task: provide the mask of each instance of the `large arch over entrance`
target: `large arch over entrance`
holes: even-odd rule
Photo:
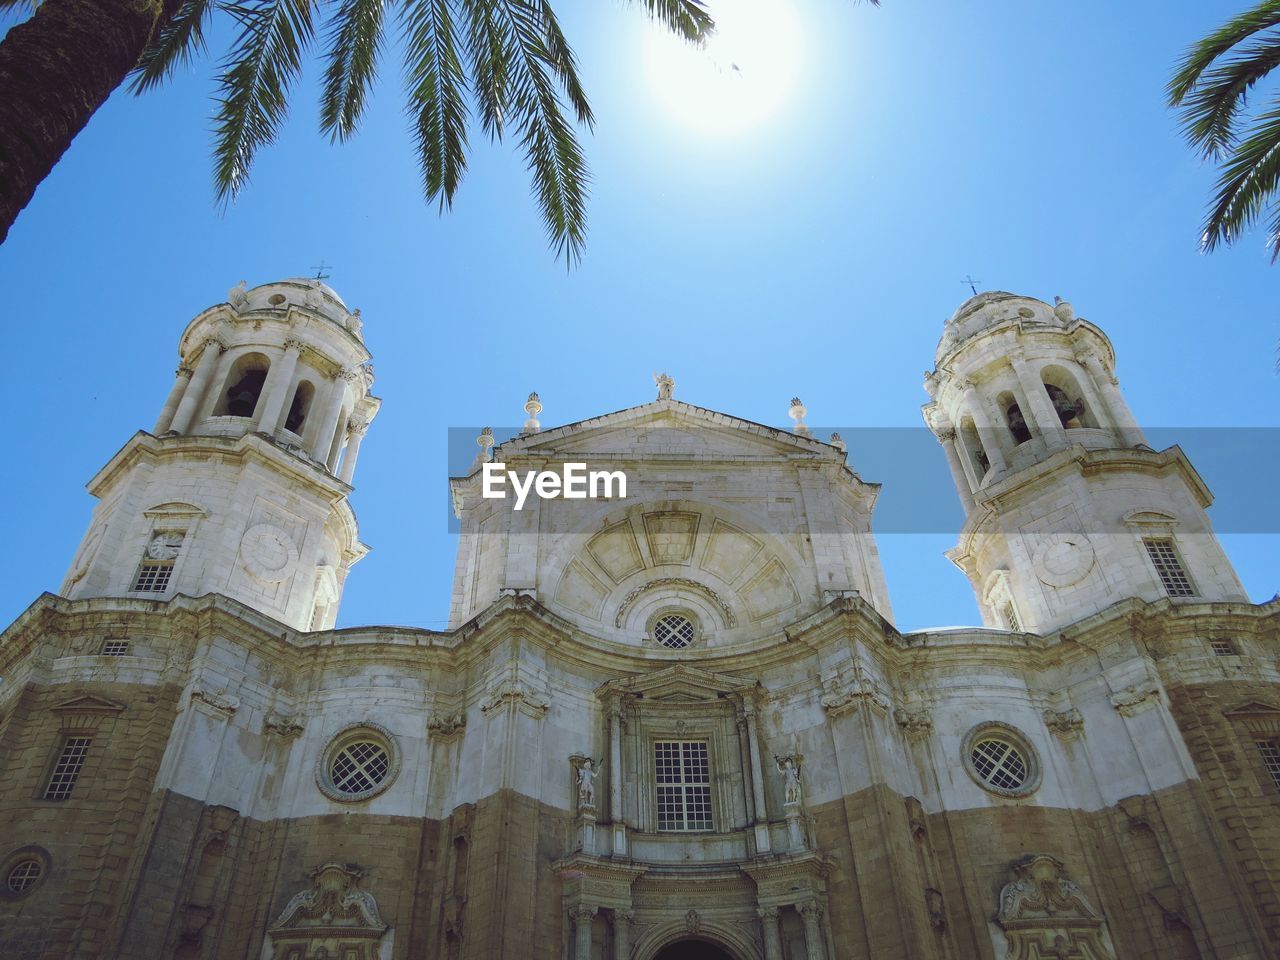
[[[659,950],[654,956],[654,960],[737,960],[730,953],[716,944],[702,939],[688,938],[671,943]]]

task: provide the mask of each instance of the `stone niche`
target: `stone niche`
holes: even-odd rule
[[[381,920],[375,900],[371,893],[357,887],[365,872],[355,866],[330,862],[311,873],[312,886],[292,898],[268,933],[271,950],[268,960],[387,960],[390,955],[389,927]]]

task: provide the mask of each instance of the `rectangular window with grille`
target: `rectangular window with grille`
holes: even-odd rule
[[[143,561],[139,568],[133,585],[132,590],[142,592],[162,592],[167,589],[172,575],[174,565],[172,561]]]
[[[71,794],[85,761],[92,738],[87,736],[72,736],[65,740],[43,795],[44,799],[59,801],[67,799]]]
[[[109,640],[104,641],[100,649],[100,655],[105,656],[126,656],[129,652],[130,642],[126,640]]]
[[[654,747],[657,794],[658,829],[665,831],[699,831],[712,829],[709,759],[707,742],[698,741],[655,741]]]
[[[1189,597],[1195,595],[1195,590],[1176,552],[1172,538],[1145,538],[1143,542],[1167,594],[1172,597]]]
[[[1256,740],[1257,745],[1262,757],[1264,765],[1273,783],[1280,789],[1280,739]]]
[[[1215,639],[1209,641],[1212,652],[1217,656],[1233,656],[1238,653],[1234,644],[1231,640],[1223,639]]]

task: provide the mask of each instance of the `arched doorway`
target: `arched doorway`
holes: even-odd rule
[[[733,956],[713,943],[694,939],[686,939],[666,946],[655,955],[654,960],[734,960]]]

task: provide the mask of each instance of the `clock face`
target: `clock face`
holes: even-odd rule
[[[1045,538],[1033,555],[1033,564],[1037,577],[1047,585],[1055,587],[1069,586],[1080,581],[1094,565],[1095,551],[1086,535],[1079,533],[1058,533]]]
[[[146,552],[149,559],[156,560],[171,560],[177,557],[186,534],[179,532],[163,532],[155,535],[147,547]]]

